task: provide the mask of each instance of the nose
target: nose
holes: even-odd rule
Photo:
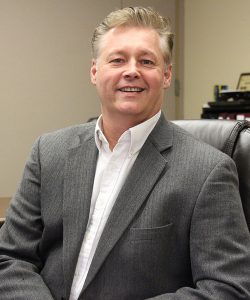
[[[123,74],[125,79],[138,79],[140,76],[140,74],[137,63],[136,61],[130,61],[126,64],[126,68]]]

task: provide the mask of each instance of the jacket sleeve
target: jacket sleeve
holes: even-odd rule
[[[219,300],[227,300],[250,299],[250,235],[246,223],[238,190],[238,179],[236,169],[233,161],[229,158],[225,158],[224,160],[220,161],[208,176],[201,190],[193,211],[190,230],[190,256],[194,287],[185,287],[181,288],[175,292],[157,296],[150,299],[161,300],[159,299],[174,300]]]
[[[15,196],[13,198],[9,209],[7,213],[5,224],[1,227],[0,236],[0,298],[6,300],[10,299],[27,300],[52,300],[53,298],[50,291],[40,275],[40,271],[43,265],[39,252],[39,245],[43,231],[43,226],[41,218],[40,203],[40,174],[39,151],[39,139],[34,145],[31,155],[26,164],[21,182]]]

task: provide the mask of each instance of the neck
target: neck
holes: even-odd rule
[[[113,150],[113,149],[117,143],[121,135],[130,128],[142,123],[151,117],[146,115],[147,116],[125,115],[120,115],[122,114],[117,115],[113,113],[112,115],[108,114],[106,114],[103,110],[102,113],[102,124],[103,132],[109,144],[110,149]]]
[[[110,149],[113,150],[113,149],[116,145],[120,137],[124,132],[130,128],[130,126],[121,126],[121,124],[115,122],[109,121],[111,120],[106,121],[104,118],[102,121],[103,132],[107,140],[108,140]]]
[[[138,120],[126,118],[125,117],[123,121],[121,118],[117,119],[111,118],[106,118],[103,114],[102,119],[102,124],[103,132],[107,140],[108,140],[110,149],[113,150],[113,149],[117,143],[121,135],[130,128],[135,126],[144,121],[143,119],[140,123]]]

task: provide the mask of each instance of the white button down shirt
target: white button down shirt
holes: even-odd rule
[[[108,142],[102,131],[101,126],[102,120],[100,116],[97,122],[95,130],[95,140],[99,153],[94,181],[89,218],[87,228],[79,255],[72,286],[69,300],[77,300],[83,287],[86,278],[97,246],[105,225],[116,199],[138,155],[141,148],[152,130],[155,126],[160,117],[161,112],[158,112],[157,114],[148,120],[136,126],[129,129],[123,133],[118,142],[112,151],[110,150]]]

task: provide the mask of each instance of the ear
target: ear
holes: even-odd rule
[[[164,89],[166,89],[170,87],[172,75],[172,64],[169,64],[166,69],[164,73],[164,78],[163,85]]]
[[[90,71],[90,75],[92,84],[96,85],[96,80],[97,68],[97,64],[96,59],[92,59],[92,65]]]

